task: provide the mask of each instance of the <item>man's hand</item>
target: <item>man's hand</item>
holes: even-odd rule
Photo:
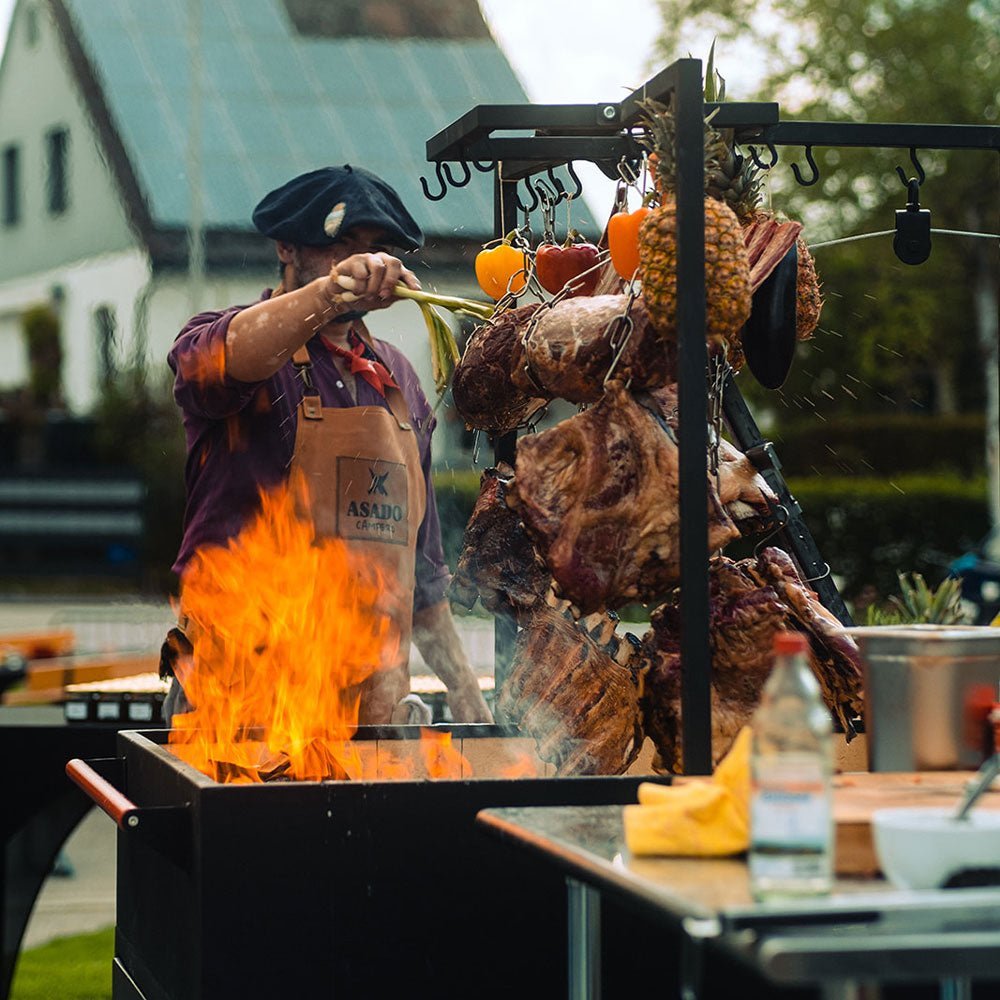
[[[412,637],[426,663],[445,684],[448,691],[447,700],[455,722],[493,722],[493,718],[480,690],[477,679],[467,659],[456,631],[449,604],[446,600],[414,613]]]
[[[415,275],[404,266],[401,260],[385,252],[353,254],[333,266],[329,274],[331,295],[342,295],[346,289],[337,281],[340,276],[346,276],[352,279],[351,292],[358,298],[352,301],[356,308],[367,311],[388,307],[395,300],[394,289],[397,284],[402,283],[415,290],[419,290],[421,286]]]
[[[454,687],[448,687],[447,701],[453,720],[458,723],[492,723],[494,720],[476,680],[472,678],[471,682],[463,683]]]

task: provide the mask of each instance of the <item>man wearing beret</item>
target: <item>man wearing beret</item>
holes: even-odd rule
[[[318,169],[294,178],[264,197],[252,215],[257,229],[275,241],[282,281],[254,304],[195,315],[179,333],[168,358],[175,375],[174,397],[182,410],[188,449],[184,535],[174,569],[180,575],[199,547],[226,543],[258,512],[260,490],[287,482],[292,471],[300,471],[309,487],[310,509],[318,536],[340,536],[389,580],[385,591],[401,636],[399,655],[364,683],[359,723],[376,724],[398,720],[410,688],[407,664],[411,634],[426,662],[445,683],[454,720],[485,723],[492,720],[455,630],[445,592],[449,579],[431,479],[431,435],[436,421],[412,366],[396,348],[371,336],[363,323],[366,312],[392,306],[397,283],[419,289],[417,279],[389,249],[417,250],[423,235],[393,189],[371,172],[347,165]],[[164,711],[168,715],[189,707],[175,678]],[[339,276],[351,277],[356,299],[345,304]],[[219,358],[217,378],[205,379],[205,358]],[[393,513],[389,518],[356,516],[372,507]],[[174,632],[173,647],[183,646],[184,635]]]

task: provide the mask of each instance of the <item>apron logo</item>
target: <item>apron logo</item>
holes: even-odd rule
[[[369,472],[371,476],[371,482],[367,491],[369,495],[375,494],[383,496],[388,496],[385,483],[389,475],[388,471],[384,473],[380,474],[373,469],[369,467]]]
[[[338,456],[337,461],[337,514],[335,534],[346,539],[404,546],[409,544],[411,537],[409,510],[409,483],[406,465],[377,458]]]

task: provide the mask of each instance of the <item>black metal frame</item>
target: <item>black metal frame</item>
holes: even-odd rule
[[[814,146],[849,146],[911,149],[983,149],[1000,151],[1000,127],[975,125],[899,124],[780,121],[777,103],[706,103],[703,97],[701,60],[681,59],[667,67],[619,103],[572,105],[479,105],[427,141],[427,160],[436,163],[440,180],[442,165],[451,162],[503,165],[495,171],[495,233],[500,236],[516,227],[516,184],[525,177],[578,159],[594,161],[609,177],[616,177],[619,161],[639,157],[641,149],[629,130],[639,122],[641,100],[671,98],[677,121],[678,369],[679,417],[681,604],[682,713],[685,720],[683,761],[686,774],[711,772],[710,672],[708,562],[705,558],[707,506],[704,484],[707,478],[706,367],[703,190],[703,122],[714,109],[714,126],[734,129],[737,143],[770,146],[793,145],[802,146],[815,174],[806,180],[793,163],[796,180],[807,185],[818,179],[811,151]],[[764,441],[732,378],[725,383],[724,410],[731,432],[774,489],[789,516],[780,534],[827,607],[845,624],[851,619],[781,474],[773,446]],[[511,653],[516,626],[497,618],[497,673],[501,681]],[[513,463],[516,432],[496,441],[496,459]],[[531,129],[533,136],[493,137],[494,131]]]

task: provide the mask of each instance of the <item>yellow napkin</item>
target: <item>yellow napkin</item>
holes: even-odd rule
[[[626,843],[631,853],[638,855],[721,856],[739,853],[746,850],[749,844],[749,806],[750,784],[749,766],[751,735],[750,727],[744,727],[711,779],[697,780],[670,786],[643,783],[638,788],[639,804],[624,806],[624,826]]]

